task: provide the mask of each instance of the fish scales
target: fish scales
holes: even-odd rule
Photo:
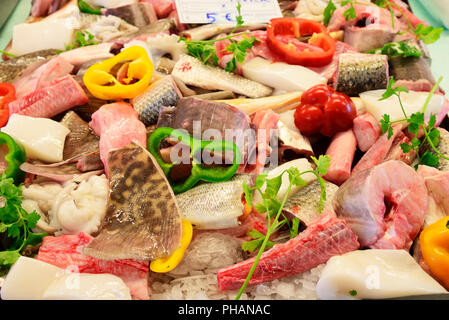
[[[165,176],[154,158],[143,148],[132,142],[127,146],[109,152],[110,186],[110,193],[107,211],[98,236],[84,249],[84,253],[95,258],[108,260],[115,259],[124,259],[153,260],[169,256],[179,247],[181,236],[181,220],[176,199]]]
[[[251,183],[251,175],[238,175],[228,181],[219,183],[204,183],[176,196],[180,207],[182,217],[190,221],[197,229],[221,229],[233,227],[237,227],[238,223],[237,219],[243,212],[243,205],[241,199],[243,192],[242,182]]]
[[[336,91],[342,92],[350,96],[358,96],[359,93],[372,90],[381,89],[386,89],[388,84],[389,75],[388,66],[388,60],[386,55],[373,55],[346,53],[346,54],[340,54],[337,74],[334,83],[334,87]]]
[[[160,108],[164,106],[175,106],[178,102],[182,95],[176,85],[174,80],[170,75],[162,79],[155,82],[142,94],[131,100],[134,108],[139,115],[139,119],[147,126],[158,123],[157,122],[159,115]]]
[[[181,55],[181,58],[176,63],[172,73],[173,76],[178,78],[186,84],[195,86],[206,89],[215,90],[231,91],[253,98],[258,98],[267,96],[271,94],[273,90],[266,86],[259,83],[228,72],[220,68],[203,64],[200,60],[186,55]]]
[[[57,54],[57,50],[50,49],[52,50],[43,50],[28,54],[20,56],[19,57],[0,62],[0,82],[4,82],[13,83],[22,73],[26,69],[33,64],[37,62],[42,62],[49,58],[54,56]]]

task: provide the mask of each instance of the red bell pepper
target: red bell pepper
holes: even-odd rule
[[[310,20],[295,18],[276,18],[271,20],[267,27],[267,44],[271,51],[276,55],[279,60],[291,64],[295,64],[310,67],[321,67],[327,65],[332,61],[336,48],[335,40],[329,35],[325,26],[320,23]],[[282,38],[289,37],[293,39],[309,35],[313,36],[309,39],[308,43],[322,49],[318,51],[306,50],[300,50],[293,44],[287,44],[278,36],[282,36]]]
[[[9,119],[9,109],[8,104],[16,99],[16,93],[15,88],[12,84],[6,83],[0,83],[0,127],[2,127],[6,125]]]

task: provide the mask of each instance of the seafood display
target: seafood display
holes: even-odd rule
[[[236,9],[223,17],[202,8],[181,6],[182,0],[34,0],[28,20],[13,27],[11,42],[1,50],[0,79],[0,300],[237,300],[306,299],[335,300],[433,298],[449,299],[449,126],[449,105],[442,77],[436,77],[427,45],[444,40],[443,30],[416,17],[405,0],[331,0],[229,1],[218,10]],[[254,16],[252,9],[272,2],[281,9],[270,17]],[[205,14],[211,23],[198,23],[185,10]]]

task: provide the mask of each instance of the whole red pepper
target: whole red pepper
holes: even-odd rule
[[[295,18],[273,18],[267,26],[267,44],[270,50],[276,55],[279,60],[290,64],[294,64],[312,67],[321,67],[327,65],[332,61],[336,48],[335,40],[327,33],[327,29],[320,23],[310,20]],[[291,43],[285,43],[284,37],[288,37],[295,39],[300,37],[312,35],[308,43],[322,49],[323,50],[301,50]]]
[[[340,131],[345,131],[349,129],[353,126],[353,120],[357,114],[356,108],[351,98],[344,94],[334,91],[334,89],[326,85],[317,85],[304,92],[301,98],[301,103],[297,108],[294,115],[296,127],[305,135],[311,135],[319,133],[329,137]]]
[[[16,93],[15,88],[12,84],[6,83],[0,83],[0,127],[2,127],[6,125],[9,119],[9,106],[8,108],[9,103],[15,100],[16,98]]]

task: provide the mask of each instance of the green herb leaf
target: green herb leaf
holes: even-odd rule
[[[414,31],[415,35],[417,36],[418,40],[422,40],[427,44],[431,44],[439,40],[439,39],[441,35],[444,30],[443,28],[436,28],[432,26],[424,26],[423,24],[419,24]]]
[[[245,201],[247,202],[248,206],[252,207],[253,205],[253,189],[245,182],[243,182],[242,185],[245,196]]]
[[[16,251],[3,251],[1,252],[0,253],[0,265],[3,266],[10,266],[16,262],[19,258],[21,255]]]
[[[266,212],[267,212],[267,208],[263,202],[257,204],[256,203],[255,208],[257,211],[258,212],[262,214]]]
[[[277,193],[278,193],[280,188],[282,184],[282,175],[280,175],[276,177],[271,179],[267,179],[266,182],[266,186],[265,197],[270,198],[276,198]]]
[[[317,167],[318,172],[322,175],[326,175],[330,166],[330,156],[324,155],[320,155],[318,159],[318,161],[316,158],[312,156],[311,158],[314,162]]]
[[[407,143],[402,143],[400,146],[403,152],[406,153],[410,152],[413,148],[412,146]]]
[[[357,17],[355,8],[352,0],[344,0],[340,2],[342,6],[345,6],[349,4],[351,6],[346,10],[345,10],[343,14],[347,21],[354,19]]]
[[[420,164],[426,165],[431,167],[435,167],[437,166],[439,162],[439,158],[438,156],[433,154],[428,151],[426,151],[421,158],[421,160]]]
[[[356,296],[357,295],[357,291],[355,290],[350,290],[349,293],[351,296]]]
[[[324,18],[324,22],[323,22],[325,26],[327,26],[335,11],[337,9],[335,5],[332,0],[329,0],[328,4],[323,13]]]
[[[368,51],[365,53],[372,54],[381,54],[386,55],[390,57],[400,56],[407,57],[418,57],[422,56],[422,54],[418,48],[405,42],[393,42],[385,45],[381,48]]]
[[[14,54],[4,51],[5,50],[0,50],[0,54],[1,54],[12,57],[13,58],[17,58],[18,56]]]
[[[292,225],[290,229],[290,239],[294,238],[295,237],[299,234],[299,231],[300,219],[296,217],[292,219]]]

